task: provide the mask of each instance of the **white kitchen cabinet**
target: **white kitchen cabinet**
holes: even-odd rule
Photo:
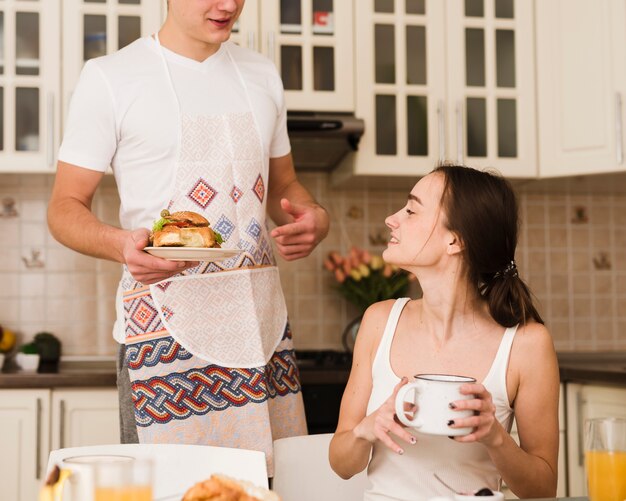
[[[603,417],[616,417],[626,419],[626,388],[585,384],[566,384],[567,400],[567,435],[568,457],[569,496],[587,496],[587,490],[584,466],[584,426],[585,420]]]
[[[117,390],[113,388],[84,388],[80,389],[14,389],[0,390],[0,484],[2,488],[0,498],[15,501],[31,501],[37,498],[39,489],[42,484],[50,450],[65,447],[111,444],[119,443],[119,419]]]
[[[59,138],[60,80],[60,47],[61,31],[59,2],[52,1],[2,0],[0,4],[0,172],[53,172]]]
[[[232,40],[241,45],[261,52],[275,63],[282,77],[288,109],[294,111],[307,110],[343,112],[354,112],[353,47],[353,2],[349,0],[262,0],[247,0],[241,16],[232,34]]]
[[[164,16],[164,4],[159,0],[63,0],[62,22],[63,26],[63,39],[62,62],[63,70],[62,81],[64,112],[64,118],[67,112],[71,96],[85,61],[92,58],[115,52],[142,36],[146,36],[158,31]]]
[[[509,177],[536,177],[536,155],[533,38],[533,3],[528,1],[462,0],[366,0],[355,7],[356,55],[356,115],[365,119],[366,129],[357,151],[334,177],[338,181],[347,175],[387,175],[416,176],[426,174],[440,161],[447,160],[479,167],[493,166]]]
[[[116,389],[93,388],[91,389],[60,389],[52,391],[51,420],[52,431],[51,442],[51,448],[56,449],[70,447],[119,443],[120,436],[119,429],[119,413],[118,394]]]
[[[536,3],[537,70],[539,153],[540,177],[549,177],[624,171],[624,106],[622,101],[626,96],[626,34],[624,28],[626,5],[623,0],[557,0]]]
[[[565,395],[564,384],[560,384],[559,407],[558,413],[559,417],[559,452],[557,470],[558,480],[556,497],[565,497],[567,494],[567,469],[566,464],[567,460],[566,453],[566,432],[565,409],[564,399]],[[502,485],[502,491],[506,499],[517,499],[517,497],[510,491],[506,485]],[[511,436],[519,446],[519,436],[515,422],[511,431]]]
[[[49,443],[50,392],[46,390],[12,390],[0,390],[0,442],[1,446],[0,463],[0,472],[1,498],[14,501],[31,501],[37,499],[39,487],[42,483],[49,452]]]
[[[62,132],[62,119],[66,114],[70,98],[83,65],[87,59],[115,51],[139,37],[157,31],[162,19],[162,2],[155,0],[1,0],[0,5],[0,173],[11,172],[23,173],[30,172],[42,173],[55,172],[56,158]]]

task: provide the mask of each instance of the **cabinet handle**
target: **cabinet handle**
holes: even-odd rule
[[[577,424],[578,458],[579,466],[584,466],[584,450],[583,429],[584,425],[583,418],[583,406],[585,402],[582,396],[582,391],[578,390],[576,394],[576,404]]]
[[[463,117],[462,102],[458,100],[456,107],[456,117],[457,149],[457,164],[462,166],[464,162],[463,153]]]
[[[256,50],[255,35],[255,33],[253,32],[248,32],[247,37],[247,47],[252,50]]]
[[[277,67],[276,61],[275,50],[275,36],[274,32],[268,32],[267,39],[267,44],[268,56],[274,63]]]
[[[624,158],[623,146],[622,117],[622,102],[621,93],[617,92],[615,97],[616,119],[615,117],[616,147],[616,157],[618,165],[622,165]]]
[[[62,398],[59,403],[60,423],[59,438],[60,444],[60,448],[65,448],[65,403]]]
[[[441,98],[438,102],[437,111],[438,128],[439,140],[439,163],[443,163],[445,161],[446,149],[445,123],[444,120],[444,110],[445,106],[443,101]]]
[[[50,92],[47,99],[47,158],[47,163],[50,168],[53,168],[54,158],[54,123],[55,109],[54,105],[55,103],[54,94]]]
[[[41,399],[37,397],[36,402],[36,453],[35,478],[40,481],[41,473],[41,416],[42,406]]]

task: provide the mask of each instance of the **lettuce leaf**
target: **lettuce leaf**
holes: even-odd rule
[[[153,233],[162,230],[164,225],[171,221],[166,218],[161,217],[161,218],[155,221],[153,225],[152,231]]]
[[[217,243],[221,245],[224,241],[221,235],[221,234],[214,230],[213,230],[215,235],[215,239]]]

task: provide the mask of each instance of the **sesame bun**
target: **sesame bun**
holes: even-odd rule
[[[188,222],[195,226],[209,226],[209,221],[201,215],[197,213],[190,211],[178,211],[170,214],[167,218],[173,221],[183,221]]]

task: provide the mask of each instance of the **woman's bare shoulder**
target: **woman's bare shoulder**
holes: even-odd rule
[[[363,345],[367,345],[370,349],[377,347],[385,328],[386,324],[395,301],[393,299],[375,303],[368,307],[364,314],[357,337],[357,342]]]
[[[531,362],[538,362],[542,360],[556,363],[556,354],[553,341],[549,331],[546,326],[537,322],[533,321],[519,326],[514,343],[514,349],[511,356],[513,362],[517,362],[518,367],[523,368],[531,368],[535,365]]]

